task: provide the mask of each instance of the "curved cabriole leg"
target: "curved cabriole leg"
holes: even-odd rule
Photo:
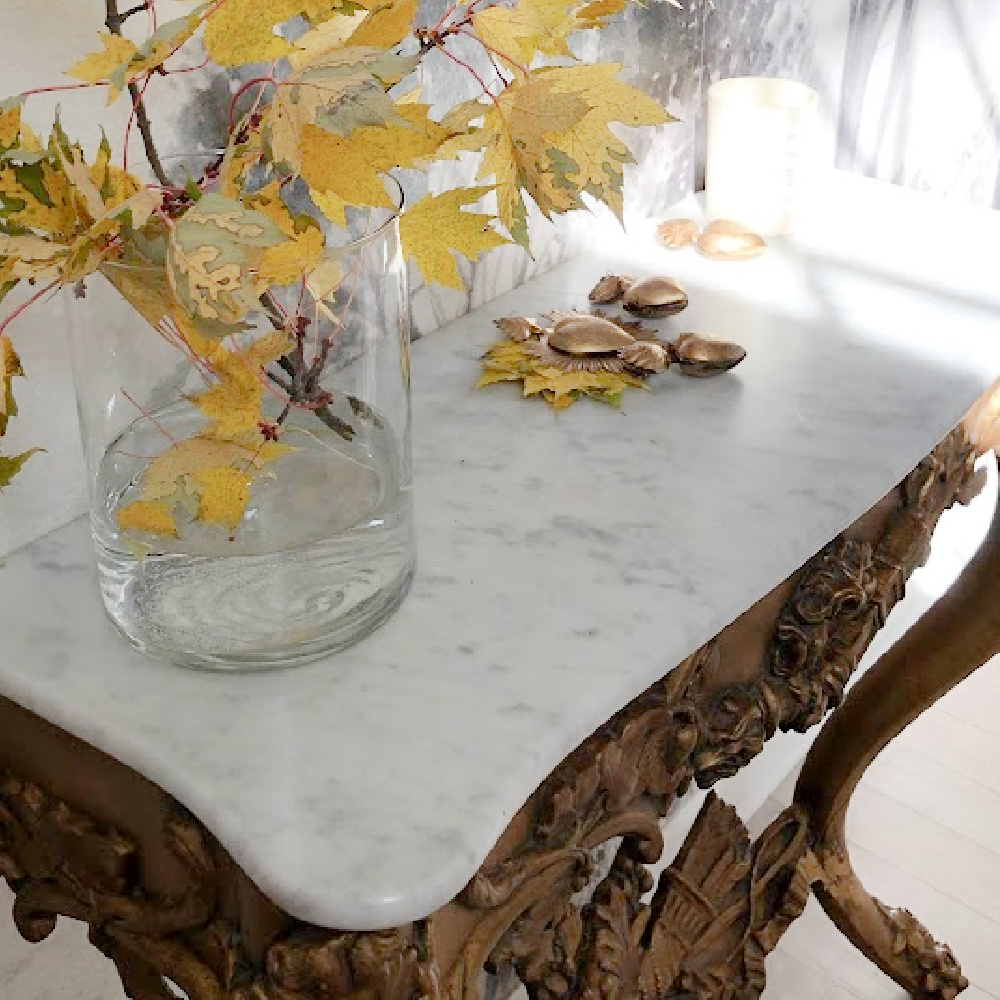
[[[950,948],[938,943],[910,912],[889,908],[869,894],[853,871],[846,842],[845,817],[852,795],[863,775],[884,747],[952,688],[1000,652],[1000,510],[998,506],[986,541],[958,581],[866,674],[824,728],[807,759],[796,788],[795,801],[808,815],[813,858],[810,874],[817,897],[835,924],[866,956],[915,997],[952,999],[968,985]]]

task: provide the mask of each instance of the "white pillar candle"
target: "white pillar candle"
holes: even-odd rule
[[[768,236],[792,232],[815,177],[818,97],[814,90],[792,80],[748,77],[723,80],[711,86],[708,91],[706,187],[707,209],[711,219],[732,219]]]

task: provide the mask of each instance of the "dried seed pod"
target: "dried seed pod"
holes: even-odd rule
[[[644,374],[648,373],[655,374],[665,371],[670,365],[670,357],[667,349],[659,344],[651,342],[637,342],[636,344],[625,347],[620,352],[620,356],[623,362],[631,368],[639,370]]]
[[[682,288],[669,278],[658,276],[642,280],[632,285],[625,294],[622,305],[625,309],[634,314],[646,317],[661,317],[673,315],[685,309],[688,304],[688,297]]]
[[[679,366],[681,374],[691,377],[709,377],[732,369],[746,357],[746,351],[740,345],[711,337],[692,333],[681,334],[672,345],[672,353]]]
[[[606,275],[598,281],[588,296],[591,302],[597,304],[605,304],[613,302],[620,298],[634,282],[631,278],[613,275]]]
[[[624,347],[635,343],[635,339],[613,322],[597,317],[581,314],[558,320],[547,339],[547,343],[554,349],[574,356],[615,353]]]
[[[692,245],[698,233],[698,225],[690,219],[672,219],[661,223],[657,228],[657,234],[662,245],[670,249],[680,249]]]
[[[504,317],[495,321],[495,324],[506,337],[512,341],[521,342],[542,336],[545,331],[532,317]]]
[[[766,248],[766,243],[761,236],[739,223],[728,220],[717,220],[707,226],[697,237],[695,242],[701,252],[712,259],[721,260],[748,260],[760,256]]]

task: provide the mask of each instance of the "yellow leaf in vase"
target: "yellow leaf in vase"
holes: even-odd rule
[[[193,489],[200,499],[196,517],[200,522],[221,525],[232,530],[239,524],[245,513],[250,497],[248,476],[245,471],[227,465],[199,471],[193,475]]]
[[[204,13],[211,7],[211,3],[207,2],[201,4],[188,15],[162,23],[152,35],[139,47],[137,55],[129,63],[121,77],[123,85],[134,80],[141,75],[157,68],[186,43],[202,25]],[[117,73],[113,78],[114,84],[119,85],[119,77]]]
[[[123,71],[138,53],[138,48],[129,39],[109,33],[100,33],[98,37],[103,47],[102,51],[85,56],[66,71],[68,75],[89,83],[95,84],[111,79],[117,71]],[[117,84],[109,87],[108,104],[113,103],[124,87],[124,78]]]
[[[247,349],[229,349],[220,345],[204,358],[218,379],[216,384],[191,399],[211,422],[204,435],[224,440],[238,439],[248,432],[255,432],[261,419],[260,407],[264,391],[262,370],[285,354],[291,348],[291,340],[282,330],[257,339]]]
[[[149,463],[142,477],[143,489],[140,499],[149,501],[175,498],[190,491],[188,481],[198,474],[210,469],[227,466],[245,468],[252,464],[255,452],[253,448],[232,442],[201,436],[197,436],[174,443]]]
[[[136,500],[125,505],[116,512],[116,520],[120,530],[161,536],[176,537],[177,529],[172,505],[161,500]]]
[[[308,229],[301,235],[266,249],[261,256],[256,268],[256,272],[262,290],[271,285],[287,285],[304,278],[321,262],[325,248],[325,242],[320,229]]]
[[[260,153],[259,149],[244,146],[230,145],[225,152],[219,174],[218,187],[218,192],[226,198],[239,199],[243,193],[243,181],[249,169],[260,160]]]
[[[418,0],[388,0],[373,7],[368,15],[348,39],[351,45],[362,46],[371,46],[381,49],[391,49],[404,40],[412,31]]]
[[[221,525],[232,531],[245,515],[252,478],[276,459],[295,450],[284,445],[262,441],[257,434],[255,442],[240,443],[198,436],[176,442],[149,463],[142,476],[142,490],[138,499],[122,507],[116,514],[120,529],[172,536],[177,534],[176,509],[187,510],[192,496],[198,500],[196,519],[206,523]]]
[[[294,52],[293,46],[274,32],[275,26],[295,17],[302,8],[302,0],[227,0],[207,16],[204,40],[209,55],[217,64],[228,68],[251,62],[267,61],[290,55]]]
[[[333,295],[342,283],[344,276],[339,263],[336,259],[328,258],[319,262],[309,273],[307,277],[307,286],[311,295],[319,303]]]
[[[434,281],[447,287],[460,288],[464,287],[453,256],[456,252],[473,259],[480,253],[502,245],[507,241],[490,226],[491,215],[475,212],[463,211],[463,207],[477,200],[491,189],[483,187],[455,189],[439,195],[426,195],[400,218],[400,232],[404,253],[414,261],[427,282]]]

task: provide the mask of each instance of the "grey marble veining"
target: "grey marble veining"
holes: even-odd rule
[[[103,617],[93,578],[87,525],[78,521],[10,557],[0,574],[3,639],[0,691],[149,776],[201,818],[267,895],[300,919],[347,929],[384,928],[426,915],[460,891],[524,800],[561,759],[607,718],[745,610],[886,493],[939,441],[1000,370],[1000,295],[989,262],[969,249],[1000,237],[1000,220],[988,213],[954,211],[900,190],[842,176],[821,202],[825,212],[796,242],[779,243],[757,262],[733,265],[657,249],[642,228],[615,244],[610,229],[597,254],[574,260],[425,339],[414,348],[414,416],[419,568],[411,596],[389,624],[344,654],[286,672],[240,677],[195,674],[149,661],[122,644]],[[667,269],[688,287],[692,308],[662,330],[699,329],[743,342],[750,354],[739,370],[713,381],[685,380],[669,372],[627,399],[623,414],[586,402],[556,416],[540,402],[521,402],[513,386],[471,391],[495,316],[585,304],[586,291],[607,268],[639,274]]]

